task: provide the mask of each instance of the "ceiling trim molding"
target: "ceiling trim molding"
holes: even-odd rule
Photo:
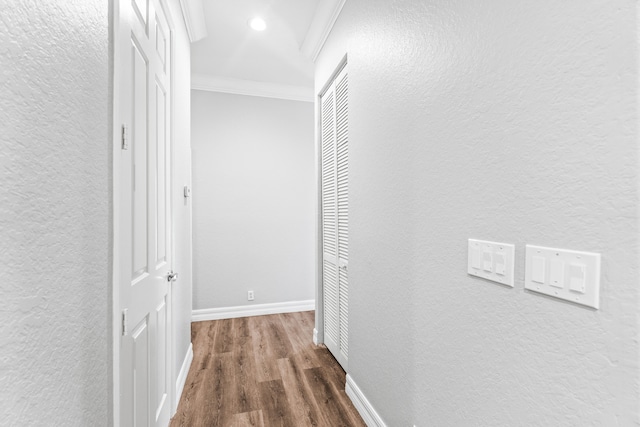
[[[347,0],[327,0],[320,2],[317,9],[313,20],[310,26],[304,41],[301,47],[301,51],[306,57],[315,62],[330,33],[338,18]]]
[[[207,36],[208,35],[204,12],[204,8],[202,0],[180,0],[180,4],[185,24],[189,38],[192,43],[197,41]]]
[[[193,74],[191,81],[191,88],[195,90],[218,92],[242,95],[263,97],[308,102],[314,102],[313,88],[309,87],[297,86],[266,82],[253,81],[200,74]]]

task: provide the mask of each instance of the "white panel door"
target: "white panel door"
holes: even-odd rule
[[[120,346],[120,426],[167,426],[170,418],[170,319],[168,274],[172,266],[171,254],[170,163],[169,115],[170,109],[170,31],[165,14],[158,0],[119,0],[116,63],[116,87],[117,117],[125,126],[125,142],[120,150],[116,150],[115,169],[119,174],[117,212],[118,218],[117,281],[124,320]]]
[[[322,270],[324,343],[342,366],[346,369],[348,360],[348,85],[346,66],[330,85],[321,98],[321,163],[322,241],[323,251]]]

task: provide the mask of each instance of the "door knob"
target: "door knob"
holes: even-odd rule
[[[178,278],[178,273],[176,273],[172,271],[170,271],[167,276],[167,281],[169,282],[173,282],[177,280]]]

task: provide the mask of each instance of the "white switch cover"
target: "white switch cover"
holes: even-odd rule
[[[525,289],[537,292],[583,305],[598,309],[599,305],[600,270],[601,254],[527,245],[525,260]]]
[[[484,241],[473,239],[468,239],[468,274],[512,287],[514,287],[514,259],[515,247],[511,244]]]

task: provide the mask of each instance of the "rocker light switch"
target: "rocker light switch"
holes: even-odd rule
[[[578,293],[585,294],[585,266],[581,264],[570,264],[570,290]]]
[[[496,274],[504,276],[506,272],[506,254],[503,252],[497,252],[495,258],[495,270]]]
[[[470,248],[471,252],[472,262],[472,268],[477,269],[482,269],[481,250],[479,247],[474,246]]]
[[[491,247],[486,247],[484,248],[483,249],[483,268],[486,272],[490,272],[494,269],[492,269],[493,264],[492,255],[492,251]]]
[[[546,258],[538,256],[534,256],[532,259],[532,273],[531,271],[533,281],[541,284],[545,284],[546,268]]]
[[[564,262],[561,260],[552,259],[550,265],[550,285],[559,288],[564,288]]]

